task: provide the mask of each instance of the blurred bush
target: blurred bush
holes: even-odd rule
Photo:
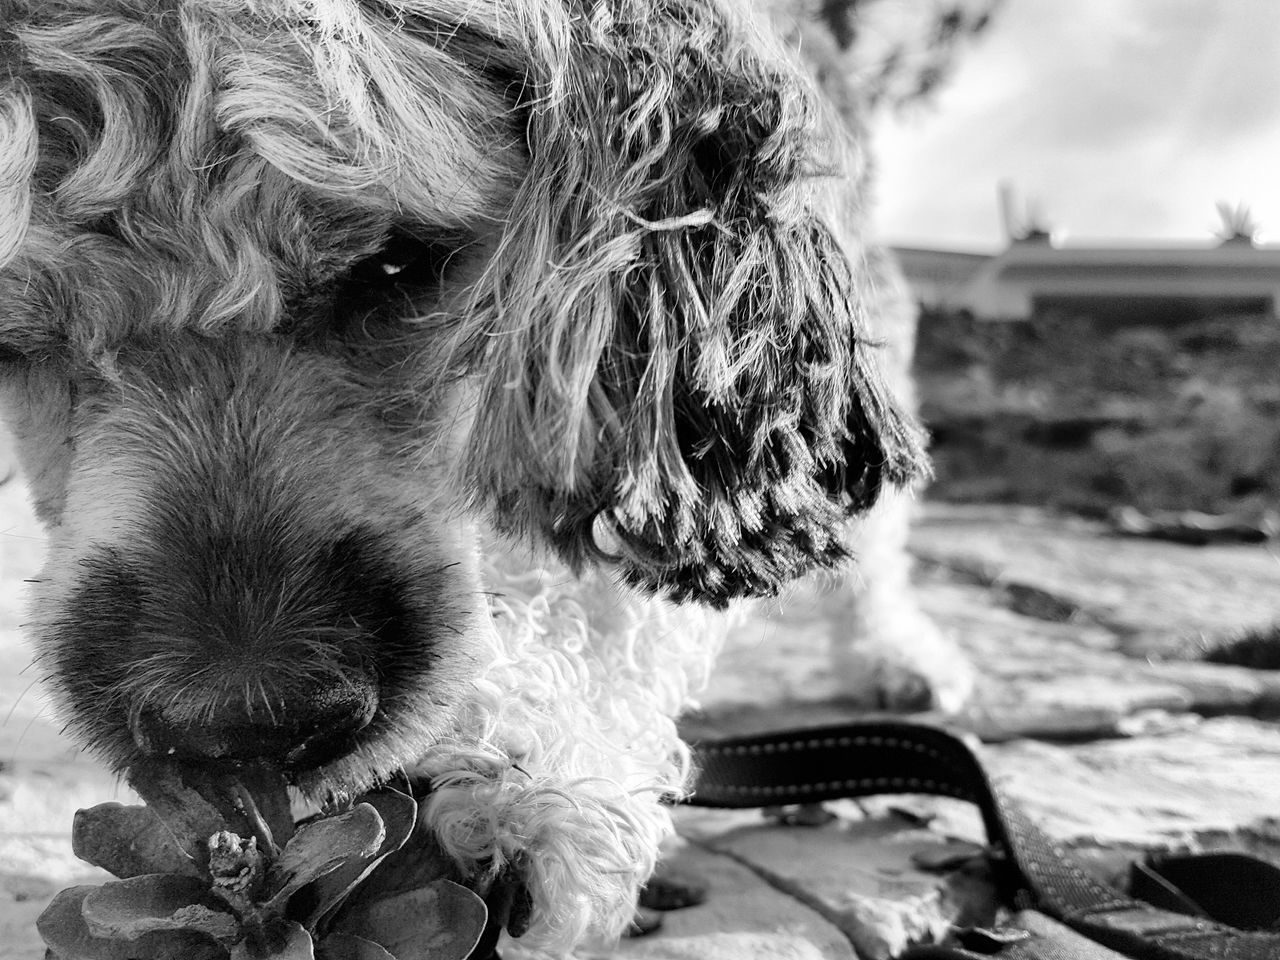
[[[1148,509],[1191,509],[1212,512],[1280,505],[1280,322],[1271,317],[1219,317],[1190,324],[1105,326],[1086,317],[1047,315],[1023,321],[983,322],[963,314],[925,312],[921,319],[915,363],[923,415],[933,434],[937,477],[932,496],[956,500],[999,500],[1046,505],[1099,515],[1123,504]]]

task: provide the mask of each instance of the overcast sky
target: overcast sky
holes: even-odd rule
[[[1004,240],[995,198],[999,179],[1009,179],[1023,198],[1035,201],[1050,224],[1070,242],[1209,239],[1220,224],[1215,202],[1247,202],[1262,225],[1262,239],[1280,243],[1280,0],[1006,0],[989,32],[967,49],[952,79],[932,103],[878,125],[875,147],[880,169],[875,223],[887,242],[978,249],[999,248]]]

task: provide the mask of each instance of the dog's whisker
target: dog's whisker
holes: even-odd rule
[[[13,768],[19,767],[19,752],[23,743],[35,723],[43,718],[45,711],[43,707],[33,713],[14,742],[12,752],[9,758],[8,767]],[[59,731],[60,735],[65,735],[66,730],[65,726]]]
[[[0,723],[0,726],[7,726],[12,719],[17,709],[32,689],[38,685],[39,680],[37,679],[28,684],[19,694],[14,700],[9,709]]]

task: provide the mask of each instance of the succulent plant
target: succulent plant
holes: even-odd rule
[[[61,890],[36,923],[55,960],[465,960],[483,938],[491,944],[499,922],[518,935],[527,924],[527,900],[520,886],[500,878],[484,891],[504,915],[491,917],[484,900],[464,885],[428,830],[417,828],[417,803],[410,791],[384,787],[294,826],[284,779],[278,771],[260,767],[207,771],[156,763],[130,771],[130,781],[147,802],[146,807],[108,803],[77,812],[72,840],[76,855],[115,874],[118,881]]]

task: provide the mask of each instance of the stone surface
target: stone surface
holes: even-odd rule
[[[972,658],[980,665],[978,690],[959,722],[989,741],[1035,736],[1053,739],[1115,736],[1126,717],[1148,710],[1218,713],[1266,713],[1280,690],[1280,676],[1244,668],[1185,661],[1162,661],[1131,657],[1115,649],[1120,641],[1100,625],[1051,622],[1022,615],[1001,607],[985,588],[929,576],[922,584],[922,604],[927,612],[954,634]]]
[[[793,896],[783,895],[767,880],[761,877],[757,864],[686,841],[671,854],[674,864],[700,872],[711,884],[711,897],[702,905],[665,913],[661,933],[624,942],[618,949],[600,954],[624,960],[713,960],[733,958],[773,958],[783,960],[855,960],[853,949],[841,931],[821,914]],[[704,826],[716,817],[702,819]],[[714,836],[717,831],[713,826],[708,832]]]
[[[1275,724],[1246,718],[1222,717],[1205,720],[1193,718],[1163,730],[1149,729],[1134,737],[1065,746],[1026,740],[986,748],[985,755],[999,782],[1052,834],[1077,847],[1101,847],[1129,851],[1140,849],[1245,849],[1273,858],[1280,854],[1280,731]]]
[[[1056,517],[1037,510],[987,506],[931,505],[927,520],[912,532],[912,547],[918,556],[968,571],[977,579],[1036,589],[1079,611],[1079,619],[1092,619],[1110,625],[1120,638],[1123,650],[1135,656],[1195,650],[1207,639],[1229,636],[1249,628],[1266,627],[1280,620],[1280,594],[1274,548],[1254,545],[1191,547],[1113,534],[1107,525],[1084,520]]]
[[[683,811],[679,821],[682,834],[753,867],[777,889],[811,906],[841,929],[864,960],[886,960],[912,945],[938,941],[953,924],[990,923],[995,895],[983,876],[959,869],[928,873],[916,865],[915,858],[926,854],[936,862],[942,854],[971,855],[976,849],[972,843],[958,844],[937,829],[890,813],[869,818],[859,805],[847,801],[829,805],[839,816],[832,823],[812,827],[780,827],[763,820],[758,812],[732,814],[706,811]]]
[[[36,930],[36,919],[56,892],[63,886],[39,879],[24,889],[21,884],[22,877],[6,876],[0,894],[0,956],[8,960],[41,960],[44,956],[44,946]]]
[[[1036,512],[939,508],[928,511],[913,540],[933,550],[918,577],[924,608],[965,647],[980,669],[979,690],[959,723],[992,742],[983,753],[1000,782],[1100,875],[1118,881],[1132,859],[1148,850],[1244,849],[1279,860],[1280,727],[1249,714],[1274,716],[1280,677],[1264,672],[1156,657],[1161,654],[1186,655],[1186,623],[1212,627],[1217,611],[1233,607],[1224,631],[1273,622],[1278,572],[1267,548],[1195,548],[1102,538],[1096,525],[1054,521]],[[841,722],[852,716],[825,675],[825,646],[814,605],[801,593],[789,610],[766,609],[731,637],[721,671],[703,697],[704,713],[685,722],[690,735],[708,737]],[[856,938],[859,931],[845,916],[854,876],[819,865],[840,847],[820,844],[816,854],[802,837],[769,834],[760,826],[748,841],[729,827],[735,854],[751,861],[783,889],[799,893]],[[945,894],[939,886],[930,897],[927,886],[894,894],[893,908],[922,929],[942,920],[934,907]],[[877,897],[865,889],[860,918],[874,920]],[[1142,617],[1158,606],[1163,612],[1154,629],[1138,628]],[[1107,584],[1117,566],[1128,571],[1118,592]],[[802,874],[779,849],[801,849]],[[861,803],[882,814],[898,799]],[[1138,603],[1131,612],[1122,601],[1132,587]],[[1161,561],[1141,568],[1152,548]],[[1228,577],[1215,568],[1225,553]],[[870,956],[875,945],[855,939]],[[1064,598],[1055,591],[1076,581]],[[1096,558],[1115,553],[1109,565]],[[1110,595],[1112,607],[1095,602]]]

